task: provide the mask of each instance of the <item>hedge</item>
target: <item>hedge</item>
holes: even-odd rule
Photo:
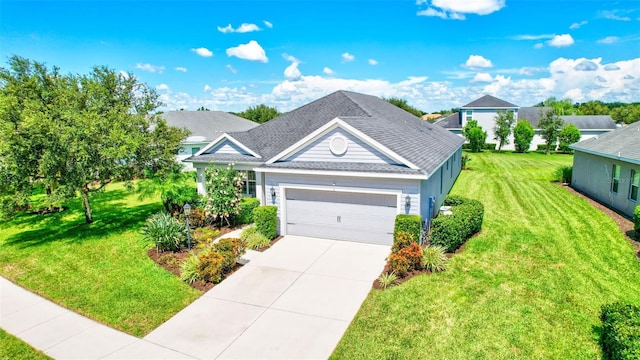
[[[547,147],[547,146],[546,142],[545,144],[538,144],[537,146],[537,150],[540,151],[546,151]],[[553,143],[550,147],[550,151],[555,151],[557,147],[557,144]]]
[[[448,252],[453,252],[463,244],[469,238],[481,230],[484,212],[484,206],[479,201],[468,199],[458,196],[448,196],[444,201],[444,206],[451,206],[452,215],[440,215],[433,220],[430,235],[430,245],[442,246]]]
[[[497,146],[497,144],[495,143],[486,143],[484,144],[483,145],[483,150],[495,150]],[[462,148],[462,149],[466,150],[470,150],[471,148],[471,144],[469,143],[463,143]]]
[[[234,217],[232,222],[237,225],[242,224],[248,224],[253,222],[253,210],[259,206],[260,206],[260,201],[256,198],[242,198],[239,208],[239,213]]]
[[[634,226],[635,234],[637,239],[640,239],[640,205],[637,205],[634,211]]]
[[[274,239],[277,235],[277,228],[278,224],[277,213],[277,206],[257,206],[253,211],[253,219],[256,226],[258,232],[262,234],[270,240]]]
[[[602,306],[600,318],[602,322],[601,344],[603,353],[603,358],[612,360],[616,359],[640,359],[640,306],[617,302],[612,304],[606,304]]]
[[[394,234],[394,241],[397,236],[399,232],[406,232],[410,234],[412,238],[416,243],[420,243],[422,228],[422,221],[421,216],[417,215],[399,214],[395,217]]]

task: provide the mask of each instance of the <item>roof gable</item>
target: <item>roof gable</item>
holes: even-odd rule
[[[257,158],[261,158],[259,155],[248,147],[237,140],[227,133],[221,135],[195,154],[194,156],[223,154],[224,155],[245,155]]]
[[[498,109],[503,108],[518,108],[518,106],[490,95],[486,95],[478,99],[477,99],[462,107],[464,109],[471,108],[469,109],[478,108],[494,108]]]
[[[640,165],[640,121],[632,124],[577,143],[570,146],[574,150],[593,154],[610,158],[618,159],[635,163]]]

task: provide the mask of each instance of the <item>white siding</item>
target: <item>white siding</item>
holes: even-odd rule
[[[373,163],[379,163],[398,164],[382,153],[346,131],[342,129],[338,128],[317,139],[299,151],[285,159],[287,161],[319,161],[342,162]],[[332,153],[330,149],[330,140],[336,136],[341,136],[348,140],[348,148],[345,154],[337,156]]]
[[[218,153],[218,154],[251,155],[242,149],[231,141],[225,139],[224,141],[208,150],[206,153],[211,154]]]

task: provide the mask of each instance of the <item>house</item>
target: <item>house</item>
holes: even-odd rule
[[[495,142],[494,137],[495,118],[500,111],[512,112],[516,122],[520,119],[527,119],[534,129],[535,134],[530,146],[530,150],[536,150],[538,145],[547,143],[541,136],[538,124],[540,119],[546,112],[552,109],[548,107],[521,107],[489,95],[485,95],[460,108],[459,112],[450,115],[440,120],[436,124],[462,136],[462,128],[471,120],[476,120],[487,134],[487,143]],[[560,116],[565,125],[574,124],[580,131],[582,141],[616,129],[616,124],[609,115],[593,115],[573,116]],[[509,136],[509,144],[503,145],[503,149],[514,150],[513,134]]]
[[[274,205],[278,207],[279,233],[388,245],[392,245],[395,216],[402,213],[420,215],[425,222],[434,215],[455,181],[461,169],[462,139],[442,128],[424,121],[377,97],[346,91],[337,91],[274,119],[248,131],[222,134],[188,160],[197,169],[198,191],[205,192],[203,175],[204,169],[210,166],[225,166],[232,162],[235,169],[246,171],[245,190],[248,195],[258,197],[262,205]]]
[[[225,132],[245,131],[260,125],[252,121],[221,111],[169,111],[159,115],[166,120],[168,125],[180,128],[187,128],[190,132],[190,136],[182,142],[182,145],[176,157],[177,161],[185,165],[185,170],[193,170],[192,164],[187,162],[183,162],[183,160],[195,154],[220,135]]]
[[[640,121],[608,133],[579,142],[570,146],[575,152],[573,162],[573,169],[571,186],[577,190],[627,216],[632,217],[634,208],[639,205],[640,171]]]

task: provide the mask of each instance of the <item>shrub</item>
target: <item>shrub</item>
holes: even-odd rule
[[[404,248],[409,246],[410,244],[416,242],[413,240],[413,236],[409,233],[405,231],[400,231],[396,233],[391,251],[394,253],[396,253],[400,250]]]
[[[640,239],[640,205],[639,205],[635,207],[634,212],[634,228],[635,234],[637,239]]]
[[[153,241],[156,247],[160,251],[176,251],[185,246],[186,244],[186,226],[167,213],[162,212],[153,215],[146,223],[142,231],[144,238]]]
[[[441,246],[448,252],[453,252],[465,242],[469,238],[481,229],[484,211],[483,205],[477,201],[455,196],[450,196],[445,199],[444,204],[451,206],[452,215],[441,215],[433,219],[430,237],[430,244]]]
[[[214,222],[212,217],[206,216],[205,212],[199,208],[193,208],[189,216],[189,223],[191,228],[199,228],[207,226],[212,225]]]
[[[226,259],[222,254],[212,248],[210,248],[200,253],[197,258],[198,259],[197,272],[199,278],[207,282],[219,283],[223,278]]]
[[[180,267],[180,279],[190,284],[193,283],[199,279],[199,270],[198,272],[199,261],[198,257],[194,253],[190,253],[190,256],[186,258]]]
[[[422,254],[422,263],[424,268],[432,272],[443,271],[446,267],[447,258],[445,254],[445,249],[440,246],[430,246],[423,249]]]
[[[398,278],[399,277],[395,274],[396,273],[392,271],[390,272],[381,274],[378,279],[378,281],[380,285],[383,289],[385,289],[393,285]]]
[[[229,272],[236,264],[236,263],[240,258],[246,251],[246,242],[240,239],[236,238],[225,238],[220,240],[212,245],[211,249],[221,255],[223,259],[222,268],[223,273]]]
[[[395,219],[394,232],[394,240],[399,232],[405,232],[410,234],[413,240],[417,243],[419,243],[422,230],[422,218],[418,215],[398,214]]]
[[[408,271],[418,270],[422,270],[422,249],[418,243],[412,242],[407,246],[399,250],[397,254],[407,259],[408,263]]]
[[[251,225],[243,229],[243,230],[240,235],[240,239],[246,241],[248,241],[248,238],[252,236],[253,234],[257,233],[257,228],[255,225]]]
[[[278,223],[277,212],[277,206],[259,206],[253,210],[253,217],[257,230],[266,237],[270,240],[275,238],[277,234],[277,227]]]
[[[554,175],[554,180],[560,182],[565,183],[569,183],[571,182],[572,174],[572,166],[560,166],[555,170]]]
[[[207,244],[211,243],[214,239],[218,237],[220,233],[220,231],[214,228],[208,227],[202,227],[196,229],[192,231],[191,236],[194,243],[201,244]]]
[[[172,267],[176,267],[180,265],[180,261],[177,256],[173,253],[167,253],[158,258],[158,263],[162,265],[167,265]]]
[[[640,306],[617,302],[617,303],[603,305],[601,309],[601,314],[600,318],[602,322],[601,345],[604,359],[640,359]]]
[[[470,144],[470,150],[473,152],[481,152],[484,147],[487,136],[487,133],[483,130],[481,126],[476,127],[472,128],[468,131],[468,137]]]
[[[207,168],[205,171],[205,176],[207,196],[207,202],[204,208],[206,214],[211,216],[218,224],[222,225],[224,224],[231,225],[231,218],[238,215],[240,208],[240,204],[242,197],[243,178],[240,173],[235,170],[230,164],[226,169],[220,168]]]
[[[572,153],[572,150],[568,147],[572,144],[576,143],[580,140],[581,136],[580,131],[574,124],[569,124],[564,126],[560,132],[558,136],[559,150],[564,153]]]
[[[247,239],[247,247],[250,249],[255,250],[262,249],[270,247],[271,243],[270,240],[260,233],[256,232],[250,235]]]
[[[461,157],[461,166],[463,170],[464,170],[468,169],[467,164],[472,160],[470,156],[467,154],[466,154]]]
[[[530,147],[531,142],[535,134],[534,129],[527,119],[519,120],[513,130],[514,138],[515,151],[519,153],[523,153],[528,151]]]
[[[495,143],[486,143],[483,145],[483,149],[486,150],[495,150],[497,146],[497,144]]]
[[[244,224],[248,224],[253,222],[253,210],[259,206],[260,206],[260,201],[256,198],[242,198],[240,204],[239,209],[239,213],[233,217],[233,223],[237,225]]]
[[[409,273],[410,264],[409,260],[401,254],[397,253],[392,253],[389,255],[388,262],[389,266],[396,275],[401,278],[405,277]]]
[[[557,144],[553,143],[549,146],[546,145],[548,144],[538,144],[537,146],[537,150],[540,151],[546,151],[548,147],[550,151],[555,151],[556,147],[556,145]]]

